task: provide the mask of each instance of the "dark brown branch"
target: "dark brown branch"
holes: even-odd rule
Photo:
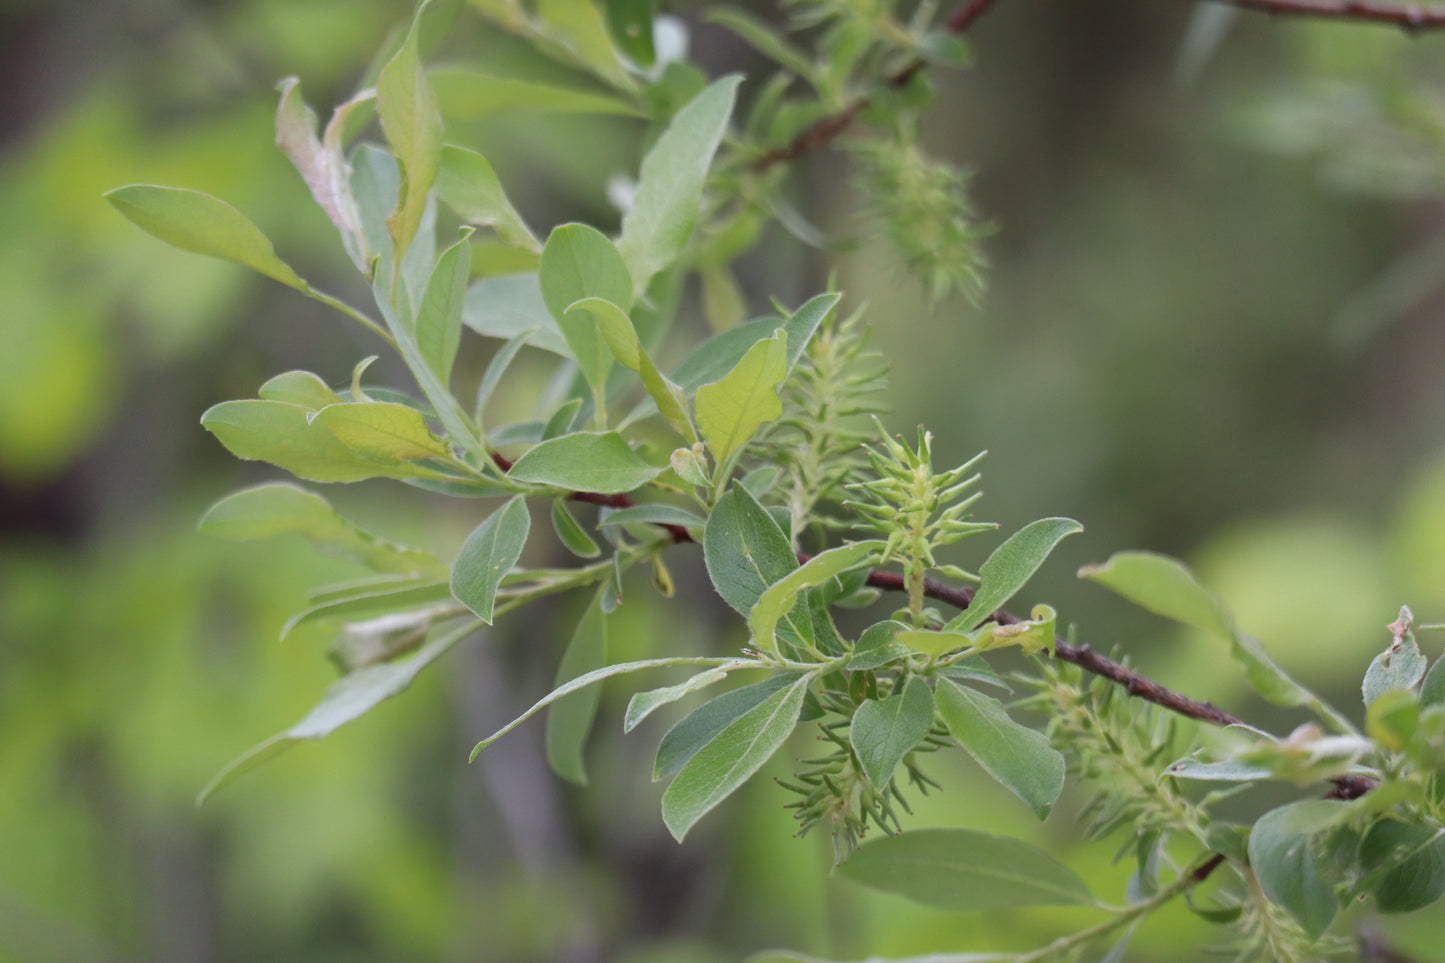
[[[1096,652],[1087,645],[1075,646],[1062,639],[1055,638],[1054,656],[1108,679],[1122,686],[1128,694],[1154,703],[1181,715],[1223,726],[1243,723],[1240,719],[1212,705],[1179,694]],[[975,596],[972,588],[952,586],[928,578],[924,590],[926,596],[966,610]],[[874,587],[892,590],[905,590],[904,577],[898,573],[873,569],[866,583]],[[988,620],[1005,625],[1018,623],[1022,620],[1006,610],[1000,609],[990,614]]]
[[[1445,28],[1445,7],[1412,3],[1383,2],[1379,0],[1213,0],[1244,9],[1284,16],[1304,16],[1320,18],[1371,22],[1396,27],[1408,33]]]
[[[830,143],[851,125],[856,118],[870,103],[870,97],[860,96],[838,111],[821,118],[795,137],[791,142],[767,152],[752,163],[752,169],[759,172],[764,171],[781,162],[787,162]],[[964,33],[996,0],[969,0],[957,8],[944,22],[944,29],[950,33]],[[915,59],[885,79],[887,85],[896,88],[904,87],[926,65],[922,59]]]

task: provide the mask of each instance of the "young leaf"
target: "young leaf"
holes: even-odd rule
[[[998,700],[946,679],[939,679],[935,695],[939,711],[950,732],[987,772],[1031,807],[1039,819],[1045,819],[1064,786],[1065,764],[1063,757],[1042,733],[1013,721]]]
[[[1427,660],[1420,650],[1412,632],[1406,632],[1403,637],[1393,640],[1386,650],[1375,657],[1366,671],[1362,685],[1364,700],[1367,707],[1374,703],[1382,694],[1393,689],[1411,690],[1426,674]]]
[[[654,668],[687,665],[708,665],[713,666],[746,664],[762,667],[761,663],[732,659],[701,657],[673,657],[612,664],[586,673],[553,690],[518,717],[477,744],[473,749],[469,758],[473,761],[481,751],[528,719],[538,711],[581,689],[614,676]],[[609,611],[604,604],[603,611]]]
[[[1044,852],[1022,840],[965,829],[926,829],[879,837],[864,844],[839,869],[840,874],[859,883],[905,897],[917,903],[954,910],[986,910],[1020,906],[1081,904],[1096,901],[1085,880]]]
[[[279,83],[281,94],[276,117],[277,144],[301,174],[313,197],[339,231],[345,248],[354,265],[364,274],[369,274],[372,254],[367,242],[357,201],[352,192],[351,169],[343,154],[342,134],[348,115],[374,99],[375,91],[366,91],[337,107],[326,130],[324,143],[316,134],[317,118],[301,97],[298,78],[288,76]]]
[[[694,401],[698,423],[715,459],[720,463],[749,440],[760,426],[781,417],[783,409],[777,390],[787,373],[787,333],[779,328],[772,337],[756,343],[727,375],[715,382],[699,387]]]
[[[265,400],[294,404],[314,411],[331,404],[341,403],[344,399],[339,395],[317,375],[309,371],[295,370],[274,376],[262,385],[257,394]]]
[[[700,208],[706,176],[733,109],[740,77],[733,75],[715,81],[679,111],[642,162],[637,191],[631,209],[624,215],[618,248],[628,267],[637,296],[646,290],[651,278],[676,260],[685,250]],[[607,299],[626,307],[629,300]]]
[[[1339,900],[1323,854],[1320,836],[1338,821],[1344,803],[1332,800],[1305,800],[1274,809],[1257,820],[1250,834],[1248,848],[1250,866],[1268,897],[1293,915],[1310,937],[1317,938],[1323,934],[1339,909]]]
[[[264,460],[302,478],[323,482],[349,482],[378,477],[402,478],[436,474],[404,462],[381,463],[354,453],[323,425],[311,425],[308,409],[296,405],[264,400],[240,400],[220,403],[204,412],[201,422],[235,456],[244,460]]]
[[[788,353],[788,372],[793,370],[819,326],[836,307],[842,296],[837,293],[824,293],[813,297],[782,322],[781,326],[787,334]]]
[[[450,587],[454,597],[465,605],[487,624],[491,623],[495,597],[501,581],[520,556],[530,528],[530,518],[524,498],[520,495],[512,498],[478,525],[468,536],[461,547],[453,568]]]
[[[601,554],[601,550],[596,543],[585,531],[568,509],[564,498],[553,499],[551,515],[553,527],[560,541],[574,554],[582,558],[594,558]]]
[[[450,457],[450,452],[444,441],[432,434],[420,412],[406,405],[383,402],[359,402],[330,405],[313,414],[313,421],[327,428],[342,445],[359,456],[385,465],[417,459]]]
[[[468,238],[472,232],[470,228],[464,228],[461,239],[443,252],[431,274],[417,311],[413,327],[418,348],[439,381],[444,385],[448,382],[459,346],[470,259]]]
[[[478,626],[469,619],[464,625],[450,632],[440,635],[408,657],[367,666],[350,673],[331,685],[320,702],[297,723],[287,730],[256,746],[230,763],[208,783],[198,796],[198,804],[203,803],[218,790],[245,772],[278,755],[301,740],[322,738],[340,726],[361,716],[381,702],[405,690],[420,671],[443,654]]]
[[[945,625],[945,630],[972,630],[985,622],[992,613],[1007,602],[1033,575],[1060,541],[1065,537],[1084,530],[1078,522],[1065,518],[1044,518],[1031,523],[1011,536],[991,554],[980,569],[981,582],[973,600],[965,611]]]
[[[654,764],[653,782],[677,773],[699,749],[708,744],[737,719],[782,689],[793,684],[801,677],[793,673],[778,673],[768,678],[722,694],[700,705],[668,730],[660,741]]]
[[[638,372],[649,395],[670,424],[691,443],[697,442],[697,436],[687,412],[686,396],[682,389],[661,373],[641,344],[632,321],[623,310],[612,303],[599,298],[585,298],[568,308],[568,314],[580,313],[591,316],[603,338],[618,361],[631,370]]]
[[[680,699],[726,678],[727,672],[721,668],[711,668],[698,673],[682,683],[636,693],[630,700],[624,716],[624,732],[629,732],[639,724],[656,709]]]
[[[299,532],[325,552],[352,559],[377,571],[445,576],[449,570],[428,552],[391,543],[357,526],[336,512],[322,496],[286,483],[268,483],[234,492],[209,507],[198,523],[198,532],[233,539],[256,539],[289,532]]]
[[[480,153],[449,145],[443,148],[435,186],[439,197],[467,223],[493,228],[504,241],[513,246],[537,253],[542,252],[542,246],[507,198],[489,161]]]
[[[773,635],[776,625],[794,606],[800,593],[826,582],[842,572],[859,564],[872,553],[881,551],[885,544],[882,540],[867,540],[826,550],[772,584],[761,594],[749,613],[748,622],[753,644],[776,655],[777,649]]]
[[[803,676],[737,718],[689,758],[662,796],[662,811],[664,820],[670,832],[680,843],[695,823],[749,778],[774,754],[796,727],[811,677]]]
[[[587,687],[555,702],[549,709],[546,727],[546,747],[549,764],[558,775],[580,785],[587,784],[583,751],[595,717],[600,691],[597,687]],[[604,666],[607,660],[608,615],[600,608],[600,591],[587,608],[575,629],[558,669],[554,686],[561,686],[574,679]]]
[[[478,333],[489,337],[511,339],[525,334],[524,342],[566,358],[571,358],[571,351],[561,331],[543,299],[538,273],[533,272],[489,277],[472,284],[468,291],[463,314],[464,323]]]
[[[887,788],[899,763],[930,730],[934,717],[934,702],[933,693],[924,679],[912,675],[900,691],[883,700],[866,699],[854,713],[849,730],[850,742],[870,784],[880,792]]]
[[[199,191],[152,185],[130,185],[107,192],[104,196],[126,218],[148,233],[182,250],[237,262],[298,290],[307,290],[307,283],[278,257],[271,242],[257,226],[238,210],[225,202]]]
[[[858,640],[847,666],[850,671],[856,671],[873,669],[907,657],[911,651],[909,647],[897,641],[897,637],[908,627],[902,622],[886,621],[872,625],[864,631]]]
[[[598,390],[603,388],[614,357],[589,313],[568,315],[567,309],[578,301],[591,297],[600,298],[625,309],[632,304],[633,281],[621,256],[610,240],[591,226],[567,223],[554,229],[546,242],[539,267],[539,281],[544,302],[560,328],[589,385]]]
[[[442,122],[435,94],[427,80],[418,52],[420,22],[428,4],[424,0],[418,8],[410,30],[400,49],[382,69],[377,82],[377,99],[380,122],[393,154],[399,163],[402,177],[396,209],[387,220],[396,262],[400,262],[417,233],[440,162],[442,147]]]
[[[607,25],[615,45],[640,67],[652,67],[656,59],[653,32],[653,23],[656,12],[656,0],[606,0],[605,5]]]
[[[519,481],[550,485],[565,489],[603,494],[613,494],[631,491],[661,473],[662,467],[648,465],[617,432],[596,433],[578,432],[544,441],[525,452],[508,472],[509,477]]]

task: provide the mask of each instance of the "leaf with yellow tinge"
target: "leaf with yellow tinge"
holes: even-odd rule
[[[422,415],[410,406],[386,402],[332,404],[315,413],[314,420],[325,426],[347,448],[358,455],[384,463],[434,457],[447,457],[449,452],[445,443],[431,433]]]
[[[298,290],[307,290],[307,284],[294,270],[277,256],[272,243],[252,221],[228,203],[199,191],[163,186],[138,184],[115,189],[105,194],[106,199],[126,218],[148,233],[182,250],[237,262]]]
[[[424,2],[419,8],[405,42],[380,73],[377,84],[378,111],[382,127],[393,154],[401,168],[402,180],[396,209],[386,221],[394,243],[395,259],[399,263],[417,232],[426,206],[428,194],[437,174],[443,145],[442,121],[436,97],[423,70],[418,51],[419,24],[427,6]]]
[[[697,420],[716,460],[720,463],[730,454],[748,441],[761,425],[779,418],[784,411],[777,390],[787,373],[787,333],[779,327],[772,337],[755,343],[731,371],[719,380],[698,388],[695,400]]]

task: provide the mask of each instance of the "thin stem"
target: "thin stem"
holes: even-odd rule
[[[1244,9],[1284,16],[1298,16],[1374,23],[1396,27],[1408,33],[1445,28],[1445,7],[1423,5],[1415,3],[1380,2],[1380,0],[1213,0]]]
[[[846,130],[871,102],[870,97],[860,96],[841,109],[816,121],[787,144],[767,152],[752,163],[752,170],[762,172],[781,162],[787,162],[830,143]],[[951,33],[964,33],[996,0],[970,0],[956,8],[944,22],[944,29]],[[914,59],[886,78],[886,85],[896,88],[904,87],[925,65],[922,59]]]
[[[1013,963],[1032,963],[1066,952],[1107,934],[1148,914],[1202,882],[1224,858],[1216,853],[1195,869],[1181,875],[1177,880],[1148,899],[1136,902],[1120,909],[1113,918],[1057,940],[1046,946],[1015,958]]]
[[[344,302],[307,284],[304,293],[352,318],[371,330],[384,340],[391,347],[396,348],[396,341],[390,333],[377,322],[359,310]]]

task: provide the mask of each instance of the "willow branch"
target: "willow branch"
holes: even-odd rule
[[[1408,33],[1445,28],[1445,7],[1412,3],[1385,2],[1381,0],[1212,0],[1239,8],[1281,16],[1301,16],[1330,19],[1371,22],[1396,27]]]
[[[764,171],[781,162],[787,162],[830,143],[848,128],[856,118],[871,102],[868,96],[859,96],[838,111],[820,118],[785,145],[770,150],[753,162],[752,169],[758,172]],[[957,8],[944,22],[944,30],[954,34],[963,33],[994,4],[995,0],[969,0]],[[898,88],[905,86],[926,65],[922,59],[914,59],[886,78],[887,86]]]
[[[1086,670],[1121,685],[1129,695],[1154,703],[1181,715],[1222,726],[1244,723],[1240,719],[1206,701],[1199,701],[1175,692],[1125,666],[1100,654],[1087,645],[1076,646],[1056,637],[1053,650],[1056,658],[1075,664]],[[950,585],[927,578],[924,591],[927,597],[942,601],[961,609],[967,609],[973,600],[975,592],[972,588]],[[867,585],[883,589],[900,590],[905,588],[902,574],[874,569],[869,575]],[[1021,623],[1021,619],[1003,608],[989,614],[986,620],[1005,625]]]

